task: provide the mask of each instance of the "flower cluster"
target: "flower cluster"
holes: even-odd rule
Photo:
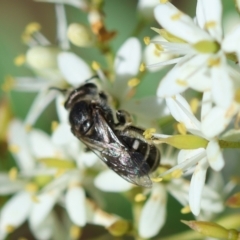
[[[57,22],[57,46],[50,42],[41,32],[41,25],[35,22],[28,24],[22,36],[23,41],[28,47],[26,54],[16,57],[14,64],[31,69],[34,76],[18,77],[8,77],[1,88],[6,92],[10,90],[37,93],[24,120],[12,116],[10,106],[5,99],[0,105],[0,143],[5,142],[15,162],[9,168],[0,169],[0,194],[5,200],[0,209],[0,240],[24,227],[24,222],[28,222],[28,230],[37,239],[83,239],[96,225],[101,226],[105,228],[102,238],[111,236],[149,239],[156,236],[166,239],[160,230],[172,221],[167,218],[173,215],[170,204],[179,205],[176,215],[192,213],[193,221],[182,221],[195,231],[180,233],[165,229],[169,239],[202,239],[206,236],[224,238],[232,234],[237,240],[239,232],[227,229],[240,227],[239,220],[234,222],[236,215],[228,215],[229,224],[220,219],[217,224],[208,221],[215,221],[218,214],[225,213],[225,202],[228,207],[240,207],[240,194],[236,193],[226,201],[239,181],[238,169],[239,128],[240,90],[240,52],[238,43],[240,39],[240,24],[229,30],[223,28],[223,8],[221,0],[197,0],[195,18],[188,16],[167,0],[139,0],[136,9],[139,21],[134,32],[118,46],[117,50],[113,50],[113,43],[120,33],[107,27],[108,12],[104,13],[104,1],[66,0],[39,0],[55,6]],[[105,137],[112,139],[103,143],[100,148],[95,138],[91,143],[73,135],[65,102],[70,92],[90,81],[96,85],[101,99],[93,99],[91,105],[100,100],[112,110],[114,120],[104,119],[105,125],[91,126],[88,131],[106,132]],[[52,119],[45,120],[51,128],[51,134],[34,126],[48,106],[55,110],[59,121]],[[87,19],[85,23],[75,22],[68,23],[65,8],[67,4],[83,13]],[[159,148],[161,158],[153,173],[149,170],[155,164],[149,161],[149,157],[153,152],[153,145]],[[78,48],[88,51],[97,51],[99,55],[98,61],[90,57],[81,56],[73,50]],[[149,22],[155,26],[150,33],[158,36],[144,37],[145,48],[139,38],[142,31],[149,27]],[[112,201],[116,211],[110,209],[107,191],[123,201]],[[129,153],[131,166],[125,166],[125,159],[118,152],[123,149]],[[142,178],[153,184],[151,188],[136,186],[131,183],[141,183]],[[155,90],[148,77],[158,80]],[[122,120],[118,110],[123,110],[126,115]],[[135,173],[127,170],[133,166],[137,169]],[[77,120],[85,125],[88,119]],[[237,12],[240,8],[240,3],[236,0]],[[127,208],[123,213],[117,209]],[[118,164],[114,162],[119,154]],[[204,234],[202,238],[195,232]],[[104,166],[101,160],[111,167]]]

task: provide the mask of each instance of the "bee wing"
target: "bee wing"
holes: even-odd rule
[[[125,150],[120,150],[119,152],[121,151],[120,155],[109,153],[109,149],[111,149],[111,147],[108,148],[108,149],[101,152],[101,156],[103,161],[105,162],[108,167],[114,171],[120,176],[129,182],[134,184],[137,185],[148,188],[152,186],[152,183],[148,175],[149,169],[149,167],[145,161],[144,163],[144,158],[140,153],[134,152],[129,152]]]
[[[108,167],[114,171],[120,176],[129,182],[140,186],[147,187],[151,187],[152,183],[148,175],[150,170],[148,164],[145,162],[144,157],[141,153],[131,150],[121,142],[99,111],[95,111],[94,118],[93,117],[96,134],[94,135],[98,136],[98,139],[94,138],[86,138],[79,139],[84,143],[104,162],[105,162]]]

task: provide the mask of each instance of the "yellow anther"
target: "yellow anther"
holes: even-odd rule
[[[58,121],[52,121],[51,126],[51,131],[54,132],[57,128],[59,125]]]
[[[158,49],[154,49],[154,55],[158,57],[160,57],[160,55],[161,55],[159,50]]]
[[[183,13],[179,11],[179,12],[171,16],[171,19],[175,21],[175,20],[179,20],[183,14]]]
[[[34,193],[37,192],[38,188],[38,185],[35,183],[32,182],[28,183],[25,187],[26,191]]]
[[[40,202],[36,195],[32,195],[31,198],[31,200],[35,203],[39,203]]]
[[[16,167],[12,167],[9,171],[8,174],[9,178],[11,181],[15,181],[17,177],[18,173],[18,171]]]
[[[12,233],[15,229],[15,227],[11,225],[7,225],[6,228],[6,232],[8,233]]]
[[[136,194],[134,198],[135,202],[141,202],[146,200],[146,196],[141,193],[137,193],[139,194]]]
[[[98,71],[101,67],[99,63],[95,61],[93,61],[91,66],[93,70]]]
[[[150,129],[146,129],[143,133],[143,137],[144,135],[145,139],[151,139],[153,134],[156,133],[156,129],[154,128],[148,128]]]
[[[150,43],[150,37],[146,36],[146,38],[145,36],[143,40],[145,44],[145,45],[149,45]]]
[[[191,211],[190,206],[188,205],[186,206],[181,209],[181,213],[184,214],[190,213]]]
[[[24,237],[20,237],[20,238],[17,239],[19,240],[28,240],[28,239]]]
[[[15,56],[14,63],[16,66],[20,66],[24,64],[26,59],[25,55],[23,54],[20,55],[16,57]]]
[[[159,51],[164,51],[164,49],[162,45],[160,44],[155,44],[155,48]]]
[[[181,169],[177,169],[171,173],[173,179],[174,178],[180,178],[181,177],[183,173]]]
[[[208,66],[210,67],[219,66],[221,62],[220,58],[211,58],[209,59],[208,60]]]
[[[140,72],[144,72],[146,68],[145,64],[143,63],[141,63],[139,70]]]
[[[15,81],[13,77],[9,75],[10,76],[6,76],[4,80],[4,82],[1,87],[3,91],[7,92],[11,90],[15,84]]]
[[[178,123],[177,125],[177,129],[180,134],[185,135],[186,135],[187,131],[185,126],[184,123]]]
[[[156,178],[151,178],[152,181],[156,183],[160,182],[164,179],[159,177],[158,177]]]
[[[191,98],[190,105],[191,109],[194,114],[197,112],[199,105],[199,100],[197,98],[193,98],[192,100]]]
[[[238,88],[235,92],[234,100],[238,103],[240,103],[240,88]]]
[[[169,0],[160,0],[160,3],[164,3],[162,4],[169,2]]]
[[[25,31],[25,33],[30,35],[34,33],[35,32],[36,32],[40,31],[41,27],[41,26],[40,24],[36,22],[31,22],[33,23],[30,23],[26,26]]]
[[[81,228],[79,226],[73,225],[72,225],[70,229],[70,235],[71,239],[76,240],[74,239],[79,239],[79,238],[81,235]]]
[[[217,23],[214,21],[208,21],[210,22],[206,22],[204,26],[204,28],[208,30],[209,29],[216,27]]]
[[[140,79],[136,78],[133,78],[128,81],[128,86],[131,87],[135,87],[140,83]]]
[[[176,82],[178,85],[183,86],[183,87],[188,86],[188,85],[187,81],[181,79],[177,79]]]
[[[30,124],[26,124],[25,126],[25,130],[26,132],[30,132],[32,130],[32,126]]]
[[[8,146],[8,150],[12,153],[16,154],[17,153],[20,151],[20,147],[18,145],[12,144]]]

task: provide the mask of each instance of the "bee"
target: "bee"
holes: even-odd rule
[[[131,125],[131,119],[130,114],[122,110],[116,111],[116,118],[119,123],[115,123],[113,111],[109,105],[107,96],[104,92],[100,92],[94,83],[85,83],[85,84],[73,90],[69,95],[64,105],[69,112],[69,120],[72,132],[78,139],[99,156],[102,161],[111,169],[124,179],[133,184],[145,187],[152,187],[152,182],[149,177],[149,173],[155,170],[159,164],[160,160],[160,153],[156,146],[146,140],[143,136],[144,130]]]

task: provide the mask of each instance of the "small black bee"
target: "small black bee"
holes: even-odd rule
[[[111,169],[126,180],[134,184],[145,187],[151,187],[152,183],[148,175],[150,173],[156,169],[160,161],[160,153],[156,146],[144,139],[143,134],[144,130],[131,125],[131,116],[125,111],[117,111],[116,116],[118,123],[114,123],[114,118],[112,110],[109,106],[107,97],[105,93],[99,91],[96,85],[92,83],[87,83],[73,90],[69,95],[65,103],[65,107],[69,112],[69,120],[72,133],[82,142],[101,158],[102,161]]]

